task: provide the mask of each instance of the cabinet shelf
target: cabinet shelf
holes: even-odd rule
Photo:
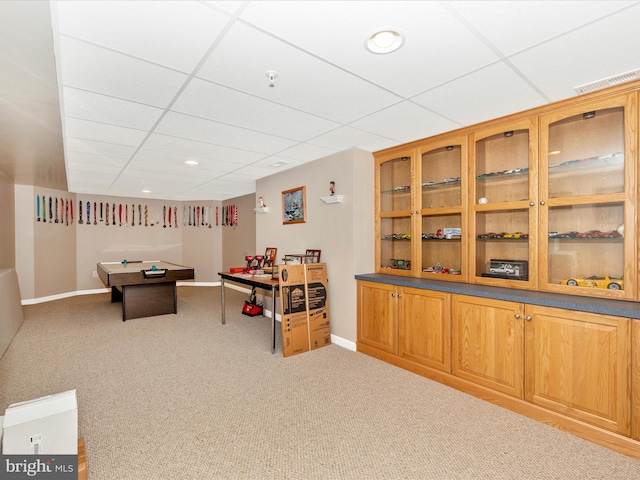
[[[388,190],[384,190],[380,191],[381,194],[390,195],[412,194],[411,193],[411,189],[410,187],[404,188],[406,187],[396,187],[396,188]]]

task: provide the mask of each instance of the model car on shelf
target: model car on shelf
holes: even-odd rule
[[[407,259],[392,259],[394,258],[390,259],[391,263],[392,264],[386,268],[391,268],[405,270],[410,270],[411,268],[411,261]]]
[[[601,231],[597,230],[589,230],[589,231],[578,233],[575,238],[598,238],[598,235],[602,233]]]
[[[616,230],[612,230],[610,231],[602,232],[598,233],[596,238],[620,238],[623,236]]]
[[[492,239],[503,238],[505,234],[505,232],[500,233],[492,232],[488,232],[481,234],[477,235],[478,240],[479,239]]]
[[[519,266],[515,266],[511,264],[503,263],[498,266],[489,268],[490,273],[498,274],[519,275]]]
[[[421,270],[424,272],[440,274],[451,274],[458,275],[462,272],[458,269],[450,269],[446,267],[442,267],[441,263],[437,263],[434,267],[426,267]]]
[[[560,283],[564,285],[589,287],[596,288],[604,288],[614,290],[624,290],[624,279],[616,277],[611,277],[607,275],[594,275],[587,277],[572,277],[562,280]]]
[[[524,239],[528,238],[528,234],[521,232],[516,232],[514,233],[507,233],[503,234],[503,238],[508,239]]]
[[[571,231],[569,232],[562,233],[554,232],[549,232],[549,235],[548,233],[549,238],[576,238],[576,236],[580,233],[576,231]]]

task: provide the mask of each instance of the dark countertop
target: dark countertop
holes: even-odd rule
[[[391,275],[370,273],[372,274],[359,274],[354,277],[359,280],[444,292],[517,302],[535,305],[561,308],[600,314],[640,319],[640,303],[631,301],[607,299],[524,290],[506,288],[454,282],[439,281]]]

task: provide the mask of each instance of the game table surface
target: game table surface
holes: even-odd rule
[[[150,283],[173,282],[180,280],[194,279],[194,268],[160,260],[150,260],[148,261],[130,261],[126,263],[120,262],[102,262],[97,265],[98,274],[102,281],[108,286],[130,285]]]

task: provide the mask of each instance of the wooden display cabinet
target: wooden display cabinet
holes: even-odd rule
[[[635,246],[636,228],[636,174],[635,167],[637,124],[636,93],[615,96],[560,110],[540,117],[541,130],[539,216],[540,220],[539,283],[542,290],[564,293],[627,299],[637,299],[636,287],[637,255]]]
[[[440,280],[467,281],[467,242],[466,238],[467,220],[465,207],[467,202],[467,137],[463,135],[437,137],[418,149],[418,171],[416,175],[420,180],[419,217],[418,231],[422,239],[415,255],[419,259],[418,274],[423,278],[431,278]]]
[[[496,125],[473,132],[470,136],[470,147],[469,176],[473,179],[469,196],[470,226],[469,240],[470,252],[470,280],[475,283],[531,289],[537,287],[537,272],[535,267],[537,247],[537,160],[538,132],[535,117]]]
[[[452,371],[454,375],[503,393],[519,398],[524,398],[524,306],[518,303],[460,295],[452,295],[452,336],[453,340],[452,353]]]
[[[358,282],[358,350],[367,353],[377,352],[374,356],[382,355],[390,362],[395,357],[445,372],[451,372],[451,357],[450,294],[406,287],[394,287],[390,285],[371,282]]]
[[[631,348],[630,319],[605,316],[554,308],[460,295],[452,295],[453,359],[452,372],[456,376],[527,401],[547,409],[623,435],[630,435],[630,370]]]
[[[376,202],[376,258],[377,272],[381,273],[456,281],[466,281],[467,250],[465,233],[467,224],[465,207],[467,202],[466,188],[467,152],[467,135],[439,136],[420,147],[392,150],[376,159],[375,180]]]
[[[559,102],[376,153],[376,272],[415,277],[389,280],[402,286],[385,284],[380,275],[358,279],[358,350],[631,456],[640,459],[640,347],[640,320],[635,320],[639,300],[640,232],[637,221],[640,174],[638,155],[639,81]],[[461,239],[431,237],[446,228],[460,228]],[[429,269],[437,267],[460,269],[462,275],[443,275]],[[433,280],[458,280],[459,284],[446,284]],[[595,303],[604,314],[592,313]],[[575,301],[574,295],[594,298]]]
[[[393,354],[397,354],[397,306],[395,300],[398,294],[396,286],[367,282],[358,282],[357,302],[358,306],[357,340],[359,345],[366,345],[380,351]]]
[[[412,160],[413,150],[407,149],[397,152],[393,152],[376,160],[375,179],[375,211],[377,212],[375,228],[376,246],[376,264],[378,272],[400,275],[412,275],[414,259],[413,255],[414,247],[414,199],[412,193],[414,163]]]
[[[562,309],[528,305],[526,311],[526,400],[550,410],[626,436],[630,435],[631,393],[631,319],[599,315]]]

